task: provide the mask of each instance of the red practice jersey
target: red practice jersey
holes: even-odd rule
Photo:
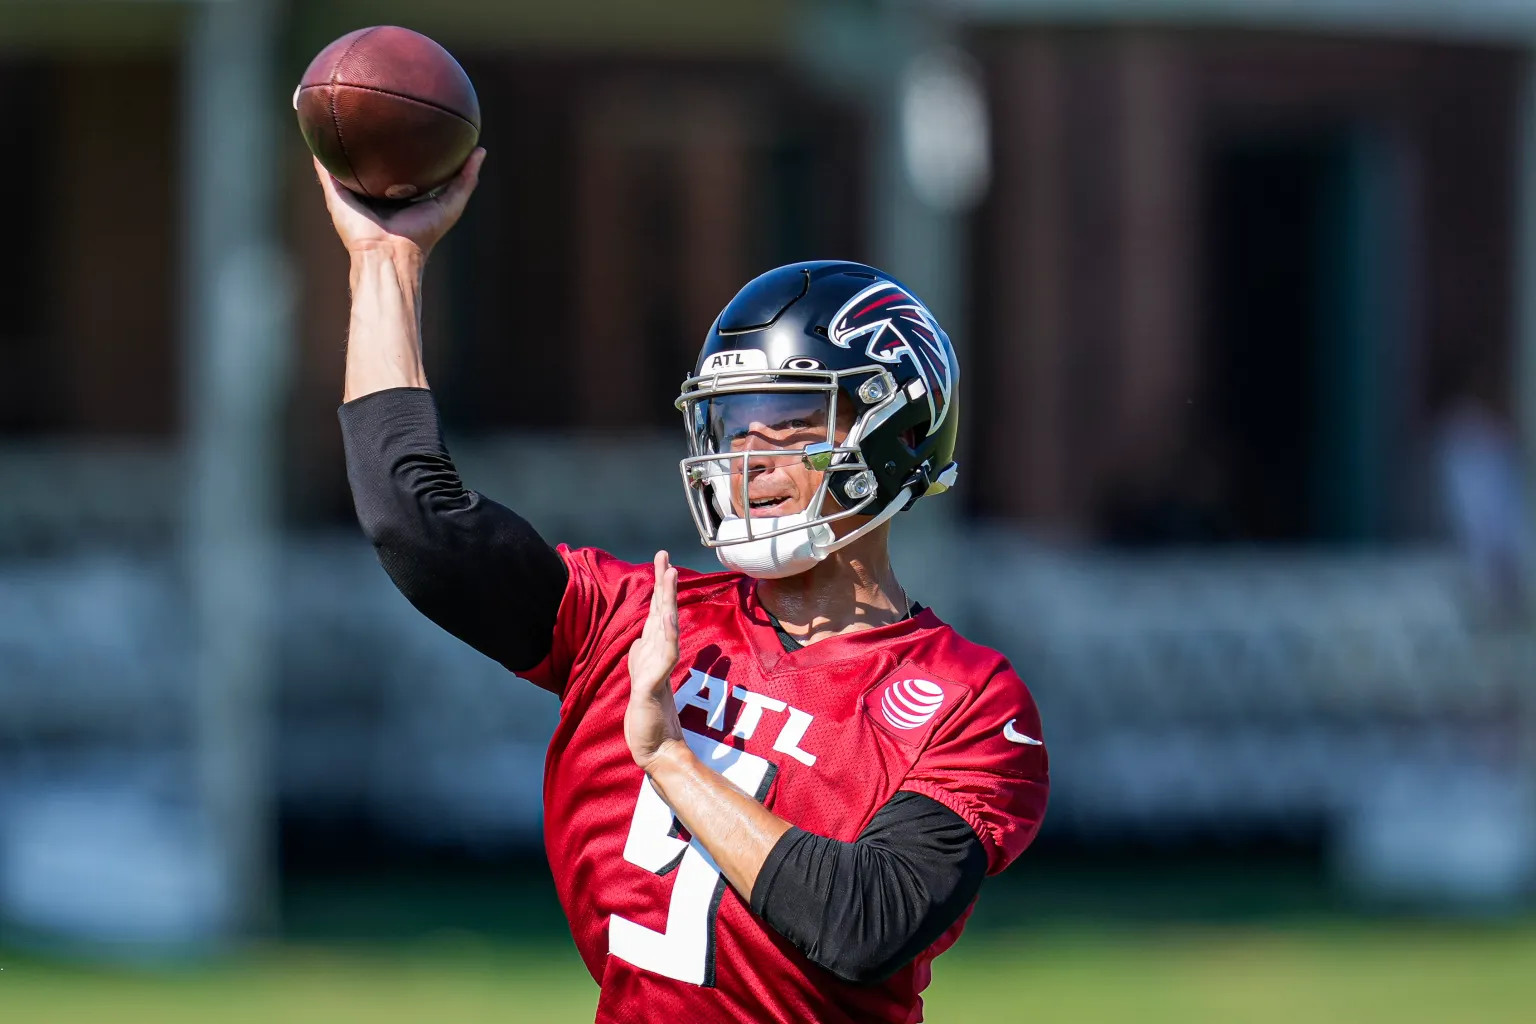
[[[1025,686],[1000,654],[965,640],[928,610],[903,622],[830,638],[786,653],[749,577],[734,573],[696,574],[683,570],[678,581],[680,659],[672,682],[689,746],[709,765],[794,826],[836,840],[854,841],[885,801],[904,789],[936,800],[968,821],[986,849],[989,873],[999,872],[1025,849],[1038,830],[1048,796],[1047,761],[1037,710]],[[601,988],[596,1020],[615,1024],[743,1022],[919,1022],[932,959],[957,940],[964,918],[896,975],[874,986],[845,982],[810,961],[751,912],[699,842],[690,839],[632,760],[621,729],[629,692],[627,653],[646,620],[654,580],[652,566],[624,563],[598,550],[560,548],[570,572],[548,659],[525,676],[562,698],[561,716],[547,756],[544,792],[546,845],[557,888],[581,955]]]

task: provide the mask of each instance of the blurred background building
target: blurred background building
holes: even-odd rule
[[[325,42],[362,24],[399,23],[431,34],[459,56],[480,91],[488,160],[479,193],[429,269],[428,363],[452,446],[469,484],[519,509],[549,537],[642,559],[662,544],[706,567],[678,491],[675,392],[714,313],[755,273],[803,257],[847,257],[886,266],[927,298],[961,348],[965,422],[961,488],[897,525],[898,562],[916,595],[966,632],[1009,653],[1039,699],[1051,744],[1055,793],[1038,852],[1275,848],[1316,860],[1353,891],[1433,906],[1512,907],[1536,878],[1536,660],[1529,623],[1531,441],[1536,438],[1536,105],[1530,77],[1536,6],[1496,1],[916,0],[568,0],[564,2],[55,2],[0,4],[0,120],[8,129],[0,389],[0,915],[21,933],[174,942],[264,920],[291,879],[359,863],[495,861],[538,849],[542,758],[555,704],[425,623],[391,588],[353,523],[336,422],[346,321],[346,269],[286,103],[301,70]]]

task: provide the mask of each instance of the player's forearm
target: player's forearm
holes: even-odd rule
[[[648,771],[653,785],[689,833],[700,841],[738,893],[749,902],[759,874],[771,850],[791,826],[701,762],[684,743],[676,743],[652,763]]]
[[[350,279],[352,295],[343,401],[350,401],[388,388],[428,386],[422,360],[420,318],[424,256],[411,246],[368,248],[352,252]]]

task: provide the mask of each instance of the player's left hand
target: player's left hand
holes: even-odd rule
[[[677,570],[670,566],[668,553],[662,550],[654,558],[655,584],[648,616],[639,639],[631,647],[629,653],[631,692],[624,720],[625,739],[635,761],[643,769],[649,770],[653,762],[671,746],[685,742],[675,705],[670,677],[679,657],[677,591]]]

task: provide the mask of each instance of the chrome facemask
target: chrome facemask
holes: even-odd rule
[[[688,378],[676,404],[683,413],[689,440],[689,456],[679,462],[689,507],[704,546],[714,548],[723,565],[759,578],[777,578],[802,573],[835,551],[888,520],[908,500],[905,492],[885,508],[876,508],[877,484],[863,459],[858,440],[906,400],[882,367],[867,366],[843,371],[812,369],[732,369]],[[803,510],[783,515],[753,515],[752,481],[771,471],[776,460],[793,459],[823,476]],[[868,407],[839,441],[837,435],[839,404],[848,402],[844,389],[848,378],[865,378],[859,392]],[[873,520],[839,539],[830,524],[853,516],[872,516]],[[758,496],[759,507],[774,498]]]

